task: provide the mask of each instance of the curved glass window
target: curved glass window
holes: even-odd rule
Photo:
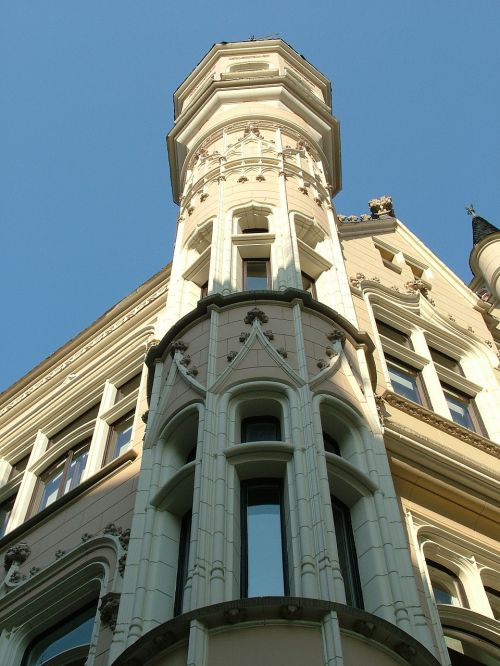
[[[279,419],[273,416],[253,416],[242,419],[241,426],[241,442],[276,441],[281,440],[281,431]]]
[[[433,592],[436,603],[459,606],[463,606],[463,594],[460,582],[457,576],[450,570],[439,563],[427,559],[426,562]]]
[[[176,587],[174,605],[174,615],[179,615],[183,610],[184,592],[188,574],[190,548],[192,517],[192,511],[190,510],[182,517],[179,542],[179,551],[177,575]]]
[[[359,574],[358,563],[354,540],[349,508],[337,498],[331,495],[332,510],[339,561],[339,565],[344,583],[345,595],[347,604],[359,608],[363,608],[363,602],[361,584]]]
[[[59,657],[56,663],[70,666],[85,665],[88,654],[97,607],[97,602],[95,601],[89,605],[37,637],[30,645],[25,653],[21,666],[41,666],[56,662],[54,657]],[[67,655],[68,660],[62,659],[60,655]]]
[[[241,597],[274,596],[282,596],[288,594],[286,567],[283,510],[283,485],[280,479],[250,481],[243,483],[241,489],[242,554],[241,589]]]

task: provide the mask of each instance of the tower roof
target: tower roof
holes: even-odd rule
[[[473,245],[474,247],[487,236],[494,233],[499,233],[500,230],[492,224],[480,216],[474,215],[472,219]]]

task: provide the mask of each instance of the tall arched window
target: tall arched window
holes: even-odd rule
[[[174,615],[178,615],[182,613],[183,609],[184,591],[187,580],[189,563],[192,517],[192,511],[190,510],[182,517],[179,542],[179,549],[178,564],[176,586],[174,605]]]
[[[272,596],[288,595],[288,580],[286,563],[283,509],[283,484],[281,479],[259,479],[241,483],[241,550],[242,554],[241,571],[241,597]]]
[[[344,583],[345,595],[347,604],[359,608],[363,608],[363,603],[362,592],[359,574],[358,563],[354,540],[349,508],[342,502],[337,497],[331,496],[332,509],[339,561],[339,565]]]
[[[52,664],[60,664],[66,666],[83,666],[87,660],[97,607],[97,600],[88,605],[41,634],[32,641],[24,655],[21,666],[40,666]]]

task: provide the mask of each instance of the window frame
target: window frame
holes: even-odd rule
[[[249,289],[248,286],[248,264],[252,262],[257,263],[265,264],[266,270],[266,277],[267,287],[264,288],[264,290],[272,290],[272,281],[271,262],[270,258],[262,257],[245,257],[242,259],[243,265],[243,269],[242,273],[243,279],[243,291],[259,291],[261,290]]]
[[[460,426],[477,434],[487,437],[486,430],[479,413],[474,397],[448,384],[440,378],[440,384],[450,414],[450,418],[455,424]],[[472,427],[465,425],[453,417],[454,412],[450,407],[448,396],[462,404],[469,419]]]
[[[282,441],[281,436],[281,423],[279,418],[273,415],[256,415],[252,416],[244,417],[241,420],[241,426],[240,443],[250,443],[264,441]],[[272,423],[276,426],[276,438],[272,439],[248,439],[246,435],[246,430],[248,425],[260,423],[264,423],[267,421],[268,425]]]
[[[119,457],[125,453],[130,447],[133,437],[133,433],[135,417],[135,407],[133,409],[127,412],[110,424],[106,440],[105,451],[103,459],[103,464],[106,464]],[[116,427],[123,423],[126,423],[130,421],[130,438],[126,444],[124,445],[129,447],[116,455],[114,455],[120,431],[116,430]],[[126,427],[122,432],[128,429]]]
[[[284,505],[284,484],[282,478],[255,478],[241,481],[240,486],[240,517],[241,539],[240,566],[240,598],[248,598],[249,570],[248,545],[248,490],[251,488],[259,488],[272,487],[278,490],[280,512],[281,556],[283,579],[283,595],[267,595],[270,596],[289,596],[289,573],[286,540],[285,518]]]
[[[431,589],[435,603],[445,605],[464,608],[468,608],[465,591],[458,575],[446,566],[427,557],[425,559]],[[456,599],[457,603],[446,603],[437,600],[435,595],[433,582],[436,586],[441,585],[445,592],[447,591],[451,598]]]
[[[341,572],[344,585],[344,589],[346,600],[346,604],[358,608],[363,609],[364,605],[357,553],[355,544],[350,511],[349,507],[345,504],[337,497],[330,493],[330,497],[337,547],[339,568]],[[339,544],[346,547],[339,547]]]
[[[409,364],[399,359],[384,353],[384,357],[390,382],[391,389],[395,394],[423,407],[429,408],[430,403],[422,376],[422,372]],[[390,372],[391,367],[405,374],[415,382],[415,389],[420,401],[413,400],[406,395],[399,392],[395,389],[395,384],[392,380]]]
[[[29,508],[27,518],[33,517],[33,516],[56,503],[59,499],[79,485],[82,481],[88,461],[88,456],[91,444],[91,437],[80,441],[65,451],[63,455],[42,471],[38,477],[35,488]],[[64,491],[70,467],[77,454],[87,449],[87,458],[78,482],[74,487]],[[46,484],[52,474],[60,468],[62,462],[62,474],[59,483],[56,498],[50,503],[41,508],[40,506],[43,496]]]

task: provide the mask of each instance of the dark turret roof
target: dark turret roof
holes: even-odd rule
[[[481,241],[487,236],[494,233],[500,233],[499,229],[483,218],[475,214],[472,219],[473,242],[473,246],[477,245]]]

